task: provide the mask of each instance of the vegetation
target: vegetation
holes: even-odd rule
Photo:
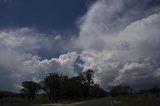
[[[128,95],[132,93],[132,88],[126,85],[120,85],[112,87],[111,86],[110,95],[114,97],[117,96],[123,95],[124,96]]]
[[[33,81],[25,81],[21,83],[22,88],[19,93],[6,92],[2,91],[0,93],[0,105],[5,106],[11,106],[9,105],[16,106],[21,106],[22,104],[26,104],[26,106],[31,106],[31,105],[48,103],[59,102],[63,103],[67,101],[78,101],[95,98],[104,97],[108,95],[112,96],[113,97],[115,106],[159,106],[160,102],[160,86],[156,85],[149,89],[140,90],[139,92],[133,92],[132,88],[130,86],[126,85],[119,85],[111,87],[110,88],[109,92],[107,92],[103,89],[97,84],[94,83],[93,78],[93,70],[89,69],[84,72],[79,74],[79,75],[73,77],[69,77],[58,73],[51,73],[38,83],[37,83]]]
[[[130,92],[132,91],[130,87],[129,86],[125,86],[119,85],[120,86],[116,86],[111,89],[110,94],[110,95],[114,96],[114,102],[115,106],[159,106],[160,102],[160,95],[159,97],[160,91],[160,86],[156,85],[149,89],[140,90],[139,92]]]
[[[55,102],[67,100],[77,100],[75,101],[91,98],[103,97],[107,95],[106,91],[99,87],[99,85],[95,84],[94,85],[93,76],[93,70],[89,69],[84,72],[79,74],[78,76],[70,77],[57,73],[51,73],[47,76],[39,83],[37,83],[33,81],[26,81],[22,82],[22,87],[24,88],[20,90],[22,99],[23,98],[26,97],[30,100],[34,100],[35,96],[40,92],[38,91],[44,92],[44,97],[47,96],[49,101],[53,101]]]
[[[104,97],[107,95],[107,92],[101,88],[100,89],[99,85],[95,84],[93,80],[93,70],[89,69],[84,72],[79,74],[79,75],[73,77],[69,77],[58,73],[51,73],[38,83],[37,83],[33,81],[26,81],[22,82],[21,87],[22,85],[22,89],[20,89],[20,93],[4,92],[0,92],[0,105],[5,106],[11,106],[9,105],[15,106],[19,106],[24,105],[29,106],[31,105],[57,102],[61,102],[62,103],[68,101],[66,102],[73,101],[78,101],[95,98]]]
[[[133,98],[128,97],[126,98],[122,97],[116,98],[114,102],[115,106],[159,106],[160,104],[160,98],[155,98],[153,97],[149,99],[148,98],[144,98],[144,97],[139,95],[139,99],[138,99],[131,97]]]
[[[37,83],[33,81],[25,81],[22,83],[22,87],[24,87],[20,90],[23,94],[27,94],[25,95],[27,96],[29,100],[33,100],[34,99],[36,94],[40,89],[40,85]]]
[[[88,71],[81,73],[83,74],[80,74],[81,81],[84,91],[83,89],[84,97],[86,100],[88,98],[88,94],[91,87],[92,86],[94,85],[93,76],[93,70],[89,70],[91,69],[87,70]]]

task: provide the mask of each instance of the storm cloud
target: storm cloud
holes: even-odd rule
[[[55,33],[50,34],[46,33],[39,33],[36,29],[32,28],[19,28],[7,29],[0,30],[0,86],[1,84],[0,90],[6,90],[17,91],[19,88],[22,81],[29,80],[33,80],[38,82],[44,78],[48,73],[57,72],[70,76],[74,76],[78,74],[77,67],[83,71],[90,68],[94,70],[94,81],[99,84],[105,89],[111,86],[116,85],[123,84],[127,84],[135,88],[145,88],[160,83],[160,36],[160,4],[159,0],[97,0],[88,5],[88,10],[85,15],[77,19],[77,26],[79,29],[79,35],[71,35],[66,39],[63,35]]]
[[[123,84],[134,85],[135,89],[137,87],[139,88],[148,87],[151,85],[156,83],[159,84],[160,77],[158,69],[159,71],[160,63],[159,65],[160,55],[159,57],[160,51],[159,49],[160,45],[160,30],[159,32],[160,24],[160,13],[159,15],[160,10],[159,5],[160,3],[156,0],[144,0],[146,1],[138,0],[118,0],[120,1],[114,0],[99,0],[94,3],[84,17],[81,18],[80,23],[80,35],[78,39],[78,44],[83,50],[81,54],[81,59],[85,62],[84,66],[84,70],[88,68],[93,68],[95,71],[95,81],[100,84],[102,87],[106,88],[113,85]]]
[[[47,37],[40,33],[39,33],[32,29],[26,28],[20,28],[22,29],[8,30],[4,30],[0,31],[0,76],[1,80],[0,81],[0,86],[1,84],[0,90],[4,90],[17,91],[19,88],[22,81],[29,80],[33,80],[38,82],[50,73],[55,72],[63,73],[63,74],[71,76],[76,75],[74,71],[74,65],[78,55],[76,52],[69,52],[65,54],[63,54],[56,58],[46,59],[44,59],[36,54],[42,50],[49,50],[53,51],[55,50],[51,47],[55,48],[57,47],[53,45],[55,41],[60,39],[54,39],[58,36],[53,37],[53,39]]]

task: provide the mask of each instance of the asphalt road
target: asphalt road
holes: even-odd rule
[[[100,99],[88,101],[78,103],[66,105],[67,106],[113,106],[111,100],[111,98],[102,98],[104,99]]]

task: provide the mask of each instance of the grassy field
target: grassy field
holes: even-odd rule
[[[122,98],[115,98],[114,101],[115,106],[160,106],[160,98],[148,98],[150,99],[146,98],[137,98],[139,99],[131,98],[126,98],[120,97]]]
[[[0,99],[0,106],[40,106],[40,104],[51,103],[46,99],[48,98],[37,98],[33,101],[30,102],[27,98],[23,99],[21,98],[17,98],[13,97],[15,98],[11,97],[13,98],[9,97],[11,98],[6,98]]]
[[[8,97],[6,98],[0,99],[0,106],[46,106],[43,104],[56,104],[54,106],[59,106],[57,104],[64,104],[76,102],[78,101],[72,100],[73,101],[69,100],[61,101],[57,101],[57,103],[56,103],[53,101],[49,101],[47,97],[43,98],[44,97],[38,97],[34,99],[36,100],[30,101],[26,98],[23,99],[19,97],[20,98],[16,97]]]

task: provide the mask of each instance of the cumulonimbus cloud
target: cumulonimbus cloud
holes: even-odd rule
[[[159,82],[160,78],[160,49],[159,51],[160,43],[160,4],[159,0],[101,0],[97,0],[90,7],[88,11],[79,21],[78,27],[80,28],[79,36],[71,40],[64,40],[62,36],[56,35],[52,37],[38,32],[33,29],[27,28],[21,28],[13,30],[0,30],[0,76],[1,78],[0,83],[1,87],[0,90],[9,90],[16,91],[22,81],[27,80],[31,80],[38,81],[42,79],[46,75],[53,72],[57,72],[65,74],[72,76],[77,74],[75,70],[75,64],[78,64],[84,70],[91,68],[94,70],[94,78],[95,82],[99,84],[104,88],[114,85],[123,84],[128,84],[140,88],[144,87],[148,87]],[[66,54],[62,54],[58,57],[53,57],[49,59],[42,57],[38,54],[42,51],[53,52],[59,50]],[[83,61],[85,64],[78,63],[77,58]],[[82,51],[80,52],[70,52],[77,49]]]
[[[138,80],[140,82],[149,86],[153,81],[158,84],[158,79],[160,79],[160,76],[158,76],[159,71],[157,71],[160,66],[159,62],[160,56],[159,57],[160,51],[158,48],[160,47],[160,15],[159,2],[152,0],[142,1],[134,0],[136,1],[128,0],[99,0],[91,6],[89,10],[84,17],[80,20],[80,35],[78,39],[78,44],[83,50],[81,54],[81,58],[84,62],[84,69],[89,68],[93,68],[95,71],[95,81],[99,82],[105,89],[109,86],[120,84],[127,84],[137,86],[135,79],[141,78]],[[155,73],[158,73],[156,78]],[[156,2],[158,3],[152,6]]]
[[[53,40],[48,37],[43,35],[44,34],[39,33],[32,29],[26,28],[19,28],[21,29],[10,30],[6,30],[0,31],[0,82],[0,86],[1,84],[0,90],[4,90],[17,91],[22,81],[29,80],[39,81],[43,79],[44,77],[50,73],[57,72],[67,75],[72,76],[76,75],[76,73],[74,70],[74,65],[76,60],[78,56],[77,52],[69,52],[65,54],[63,54],[56,58],[46,59],[44,59],[37,55],[38,52],[39,54],[39,50],[47,50],[52,48],[50,47],[54,47],[53,42],[56,42],[54,38],[53,39]]]

